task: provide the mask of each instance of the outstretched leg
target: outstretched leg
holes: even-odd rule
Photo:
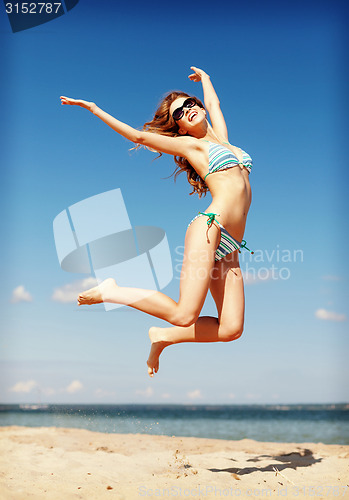
[[[201,310],[210,285],[212,273],[215,265],[214,256],[220,237],[220,228],[214,224],[208,229],[206,217],[199,217],[189,226],[186,234],[184,256],[180,281],[180,297],[178,302],[160,292],[127,287],[120,287],[111,279],[106,280],[98,286],[79,295],[78,301],[79,305],[106,302],[116,303],[130,306],[179,326],[188,326],[194,323],[197,319]]]
[[[218,314],[218,318],[210,317],[199,317],[195,324],[187,327],[150,328],[149,334],[152,345],[147,363],[149,376],[153,376],[159,369],[159,357],[165,347],[178,343],[187,342],[216,342],[220,341],[225,342],[234,340],[240,337],[243,331],[244,317],[244,290],[243,281],[238,259],[238,252],[234,252],[225,259],[217,263],[213,271],[210,290],[217,306]]]

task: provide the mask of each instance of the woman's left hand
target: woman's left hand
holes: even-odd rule
[[[202,70],[198,68],[194,67],[191,67],[191,68],[194,72],[193,74],[189,75],[189,79],[195,82],[199,82],[201,81],[203,77],[208,76],[206,77],[210,76]]]
[[[76,105],[84,108],[92,112],[95,107],[96,107],[95,103],[79,99],[67,98],[69,97],[64,96],[60,96],[62,106],[63,105]]]

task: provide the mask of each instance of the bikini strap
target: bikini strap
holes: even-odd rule
[[[199,212],[200,215],[203,215],[208,217],[207,224],[209,227],[214,223],[212,222],[217,222],[218,224],[218,221],[216,221],[215,216],[219,216],[220,214],[213,213],[209,213]]]
[[[246,245],[246,241],[244,240],[242,240],[241,245],[239,251],[239,253],[241,253],[241,249],[244,248],[250,252],[252,256],[253,253],[254,255],[254,251],[251,251]]]
[[[207,232],[214,222],[216,222],[219,226],[220,224],[215,218],[215,217],[220,215],[221,214],[211,213],[199,212],[199,215],[203,215],[207,217],[208,217],[207,222],[208,227]],[[247,246],[246,247],[247,243],[245,240],[242,240],[241,242],[240,249],[238,250],[240,254],[241,252],[242,247],[243,248],[251,253],[252,256],[254,254],[254,251],[250,250]]]

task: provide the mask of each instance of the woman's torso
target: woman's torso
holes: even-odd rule
[[[212,196],[212,202],[206,211],[220,214],[218,220],[227,230],[231,235],[240,241],[243,237],[246,223],[247,216],[251,202],[252,195],[249,179],[249,172],[252,166],[252,161],[248,154],[239,148],[228,144],[221,144],[204,140],[200,140],[201,146],[197,155],[192,159],[191,163],[200,176],[204,179],[209,189]]]

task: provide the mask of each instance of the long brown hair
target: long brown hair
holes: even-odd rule
[[[143,130],[168,136],[175,137],[180,136],[179,131],[179,127],[177,123],[173,118],[169,111],[172,102],[179,97],[191,97],[187,94],[180,91],[173,91],[164,96],[156,111],[153,119],[143,125]],[[174,156],[174,160],[177,166],[175,170],[172,174],[175,180],[179,174],[183,172],[187,172],[187,177],[189,184],[194,188],[190,195],[196,193],[200,197],[207,194],[208,188],[205,182],[197,173],[186,158],[178,156]],[[200,107],[204,108],[204,106],[200,100],[195,97],[195,99]],[[158,158],[163,155],[160,151]]]

